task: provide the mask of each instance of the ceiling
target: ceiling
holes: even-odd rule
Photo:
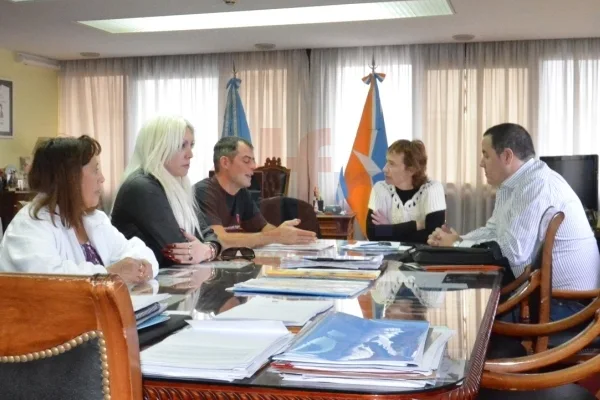
[[[486,41],[555,38],[600,37],[600,2],[596,0],[451,0],[456,15],[449,16],[383,21],[212,30],[153,33],[111,34],[78,24],[74,21],[83,20],[190,14],[318,5],[365,2],[369,0],[238,0],[235,6],[224,5],[223,0],[40,0],[16,3],[0,0],[0,48],[29,53],[62,60],[82,58],[80,52],[98,52],[103,57],[110,57],[252,51],[256,43],[273,43],[279,49],[345,47],[375,45],[452,42],[454,34],[474,34],[476,41]]]

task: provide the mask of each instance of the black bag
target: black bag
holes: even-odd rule
[[[431,265],[491,265],[503,267],[503,286],[515,279],[511,269],[507,258],[502,255],[499,245],[495,242],[485,242],[472,247],[435,247],[424,245],[415,246],[414,248],[406,252],[401,260],[406,263],[408,262],[417,263],[424,266]]]

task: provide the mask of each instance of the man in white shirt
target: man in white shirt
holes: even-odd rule
[[[553,249],[553,270],[552,285],[554,289],[571,290],[590,290],[600,287],[600,256],[595,238],[580,200],[566,181],[543,162],[535,159],[535,152],[530,135],[522,126],[506,123],[492,127],[485,132],[482,141],[482,157],[480,165],[484,170],[489,184],[498,187],[494,211],[485,226],[462,236],[448,227],[439,228],[430,235],[428,243],[433,246],[454,246],[467,247],[484,242],[497,241],[503,255],[507,258],[515,276],[519,276],[527,266],[535,260],[541,244],[539,230],[542,218],[549,207],[565,212],[565,219],[558,230]]]

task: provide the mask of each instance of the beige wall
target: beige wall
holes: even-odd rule
[[[14,61],[14,52],[0,49],[0,79],[13,81],[13,125],[14,137],[10,139],[0,139],[0,168],[4,168],[8,164],[13,164],[18,168],[19,156],[29,156],[38,137],[43,136],[56,136],[58,131],[58,71],[44,68],[25,65]]]

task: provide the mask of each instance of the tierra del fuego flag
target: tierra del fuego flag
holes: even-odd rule
[[[364,235],[366,235],[366,219],[368,212],[368,202],[372,186],[377,182],[384,179],[383,169],[386,163],[387,141],[383,112],[380,100],[378,83],[384,80],[385,74],[372,72],[362,80],[370,86],[348,163],[344,175],[347,193],[347,202],[354,213]]]

